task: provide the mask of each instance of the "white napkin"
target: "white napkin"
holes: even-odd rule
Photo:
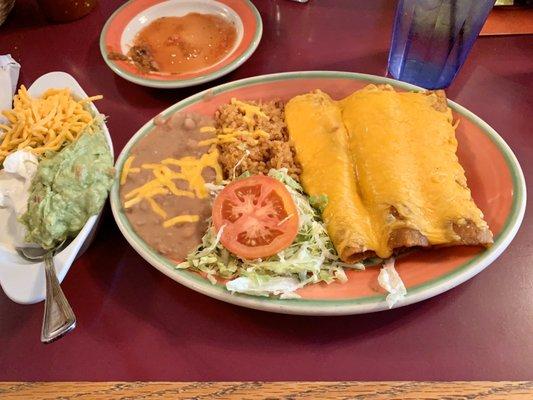
[[[12,109],[12,99],[17,87],[18,79],[19,78],[20,64],[18,63],[9,55],[0,55],[0,110]],[[0,124],[6,119],[2,116],[0,116]]]

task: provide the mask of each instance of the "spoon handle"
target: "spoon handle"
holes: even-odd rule
[[[55,272],[53,257],[53,252],[49,252],[44,257],[46,280],[46,292],[44,316],[41,334],[41,341],[44,343],[49,343],[59,338],[70,331],[75,328],[76,322],[76,318],[61,288]]]

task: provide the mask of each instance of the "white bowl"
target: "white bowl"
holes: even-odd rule
[[[30,263],[19,257],[15,251],[0,247],[0,285],[8,297],[15,302],[22,304],[30,304],[42,301],[45,297],[45,276],[43,263]],[[64,279],[74,260],[83,253],[90,244],[93,238],[98,220],[101,214],[90,217],[80,232],[70,244],[54,258],[56,273],[60,283]],[[88,97],[86,93],[72,76],[64,72],[50,72],[37,79],[27,91],[34,97],[41,96],[48,88],[69,88],[75,97],[82,98]],[[103,132],[107,140],[111,152],[114,156],[112,141],[107,127],[103,123]],[[91,102],[90,106],[93,112],[99,112]]]

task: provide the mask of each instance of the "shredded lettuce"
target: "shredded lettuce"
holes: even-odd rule
[[[347,280],[344,268],[357,269],[364,269],[366,263],[346,264],[340,260],[322,222],[319,209],[327,204],[327,196],[317,196],[314,202],[315,208],[310,202],[299,183],[289,176],[286,169],[271,170],[268,175],[282,182],[290,193],[298,209],[299,221],[299,229],[295,240],[289,247],[266,259],[250,260],[242,260],[232,254],[219,243],[224,227],[217,233],[211,221],[200,246],[188,256],[185,261],[176,266],[180,269],[191,269],[205,274],[213,284],[219,279],[227,280],[226,287],[228,291],[260,296],[280,296],[280,298],[298,298],[294,291],[308,284],[323,282],[328,284],[337,280],[343,282]],[[208,185],[208,189],[215,195],[230,182],[226,181],[219,185]]]
[[[378,278],[378,284],[388,292],[388,295],[386,297],[386,301],[389,309],[404,298],[407,293],[405,286],[400,276],[395,268],[395,258],[391,257],[384,262],[383,266],[380,271]]]
[[[327,205],[329,200],[327,195],[323,194],[319,195],[310,196],[309,201],[310,205],[319,211],[321,213],[323,212]]]

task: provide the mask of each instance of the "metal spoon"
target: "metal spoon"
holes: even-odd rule
[[[54,248],[46,250],[40,247],[17,247],[16,250],[19,255],[26,260],[35,263],[44,261],[46,278],[46,293],[44,314],[41,335],[41,341],[44,343],[49,343],[60,338],[75,328],[76,324],[76,318],[61,288],[55,272],[53,257],[70,243],[70,240],[65,240]]]

